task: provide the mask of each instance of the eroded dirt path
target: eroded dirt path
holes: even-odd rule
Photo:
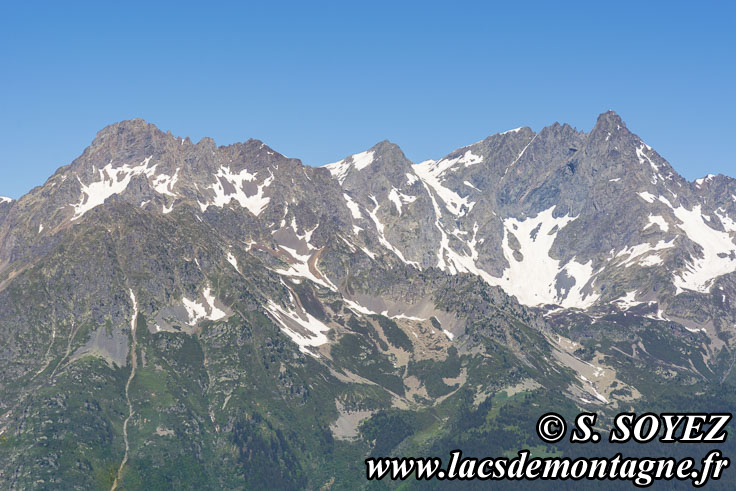
[[[111,487],[111,491],[115,490],[122,478],[123,470],[128,460],[129,454],[129,444],[127,428],[130,420],[134,413],[133,407],[130,398],[129,393],[130,385],[135,376],[137,364],[137,347],[136,328],[138,312],[138,306],[134,293],[130,289],[130,295],[133,305],[134,312],[131,321],[131,333],[132,337],[131,354],[131,371],[125,387],[125,395],[129,410],[129,415],[125,420],[123,426],[123,434],[125,446],[125,453],[120,465],[115,479]]]

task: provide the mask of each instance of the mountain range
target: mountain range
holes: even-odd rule
[[[9,489],[79,488],[352,488],[366,485],[362,463],[367,455],[435,455],[456,447],[480,457],[532,447],[536,453],[573,455],[586,449],[542,444],[533,432],[536,419],[549,409],[571,416],[582,410],[597,411],[604,420],[623,410],[733,411],[736,315],[736,178],[709,175],[690,183],[611,111],[601,114],[589,134],[558,122],[535,133],[528,126],[496,134],[436,159],[413,164],[396,144],[386,141],[323,167],[309,167],[255,140],[220,147],[207,137],[194,144],[136,118],[104,128],[78,158],[17,201],[0,197],[0,483]]]

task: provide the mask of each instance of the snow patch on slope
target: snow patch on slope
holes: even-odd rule
[[[343,193],[343,196],[346,201],[347,206],[351,212],[353,219],[359,219],[363,218],[363,217],[360,211],[359,205],[347,194]]]
[[[440,245],[437,255],[438,259],[437,267],[454,275],[461,272],[466,272],[478,275],[486,281],[491,283],[492,277],[487,272],[477,267],[478,253],[475,247],[477,243],[476,237],[478,225],[474,223],[474,238],[466,243],[471,252],[470,256],[458,253],[450,247],[449,241],[449,237],[442,225],[441,220],[442,215],[439,206],[435,197],[431,192],[427,183],[423,180],[423,184],[432,202],[435,214],[435,226],[441,234]]]
[[[643,230],[646,230],[651,227],[655,225],[659,227],[662,232],[669,232],[669,225],[662,216],[653,215],[649,215],[648,218],[649,223],[645,226]]]
[[[319,226],[319,224],[315,225],[311,230],[305,231],[301,236],[298,232],[298,227],[296,223],[296,217],[292,215],[291,223],[291,227],[295,234],[297,238],[305,242],[309,250],[314,250],[315,248],[311,244],[311,238],[313,233]]]
[[[170,176],[165,174],[161,174],[155,177],[153,181],[153,186],[156,191],[160,194],[174,197],[178,196],[172,191],[178,179],[179,168],[177,168],[173,176]]]
[[[208,287],[204,289],[203,294],[205,300],[204,304],[200,303],[195,300],[190,300],[185,297],[183,297],[182,301],[189,317],[189,322],[191,326],[196,325],[200,320],[205,319],[214,321],[219,320],[225,317],[226,313],[215,306],[215,299],[211,292],[211,289]]]
[[[307,312],[297,312],[294,310],[288,310],[269,300],[268,304],[266,308],[285,334],[297,344],[302,352],[317,356],[305,348],[321,346],[329,341],[326,335],[330,328],[321,321]]]
[[[646,154],[644,151],[646,149],[651,151],[651,148],[642,143],[636,150],[637,157],[642,165],[649,164],[654,172],[651,180],[652,184],[656,184],[660,180],[665,181],[659,170],[659,166],[654,163]]]
[[[593,304],[599,296],[598,294],[583,295],[582,289],[590,280],[593,274],[592,261],[582,265],[573,259],[561,268],[559,260],[550,257],[549,252],[560,230],[577,218],[568,216],[553,217],[554,206],[534,216],[524,219],[508,218],[504,220],[504,235],[502,246],[504,255],[509,265],[500,279],[496,278],[494,283],[500,286],[508,293],[515,296],[521,303],[531,306],[546,304],[558,304],[567,308],[572,307],[585,308]],[[563,272],[574,280],[574,285],[558,295],[556,287],[559,275]],[[517,252],[521,254],[521,260],[516,258],[510,242],[511,234],[516,238],[520,246]]]
[[[523,128],[521,127],[513,129],[512,129],[499,133],[502,135],[503,135],[520,132],[519,131]]]
[[[227,259],[230,264],[235,268],[235,270],[239,272],[239,268],[238,265],[237,260],[234,255],[230,252],[228,252]]]
[[[299,254],[296,250],[279,244],[279,248],[291,255],[292,261],[287,269],[277,269],[276,272],[285,276],[292,277],[305,278],[319,285],[334,291],[338,290],[336,286],[324,275],[318,270],[316,265],[317,259],[313,254]]]
[[[138,315],[138,307],[137,300],[134,294],[132,289],[129,289],[129,293],[133,307],[134,312],[131,318],[131,331],[135,331],[137,317]]]
[[[350,309],[357,313],[365,315],[378,315],[377,313],[371,310],[366,307],[344,297],[343,300]]]
[[[656,255],[650,255],[640,260],[639,263],[640,264],[645,267],[650,267],[663,264],[664,261],[660,256]]]
[[[673,210],[674,214],[681,223],[678,226],[691,241],[699,245],[701,249],[698,257],[692,257],[685,271],[674,273],[674,283],[678,293],[684,290],[691,290],[699,292],[708,292],[717,277],[736,271],[736,247],[729,233],[712,229],[704,220],[700,205],[695,205],[691,211],[681,206]]]
[[[504,172],[504,177],[506,176],[508,172],[521,158],[529,147],[535,140],[538,135],[539,134],[535,134],[534,136],[529,142],[520,152],[514,161],[509,165],[507,167]]]
[[[627,267],[637,263],[647,266],[648,265],[661,264],[662,260],[655,253],[659,251],[668,249],[674,247],[674,239],[668,242],[661,240],[654,245],[647,243],[638,244],[633,246],[624,248],[616,254],[614,259],[620,259],[623,266]],[[658,259],[651,258],[656,256]]]
[[[437,267],[454,275],[465,272],[477,275],[489,284],[503,288],[510,295],[514,295],[521,303],[531,306],[546,304],[558,304],[567,308],[586,308],[591,305],[599,298],[599,294],[583,294],[582,290],[593,276],[592,259],[585,264],[572,260],[560,268],[560,261],[550,257],[549,252],[559,231],[576,218],[568,216],[553,218],[554,207],[540,213],[536,216],[521,220],[510,218],[504,220],[504,238],[502,244],[504,255],[510,265],[500,278],[494,277],[477,265],[479,254],[476,248],[480,242],[477,238],[478,224],[474,224],[472,239],[462,241],[471,254],[459,253],[451,247],[449,238],[440,221],[441,213],[436,200],[430,191],[435,213],[435,225],[441,235]],[[556,286],[559,278],[563,273],[575,283],[570,288],[566,288],[558,294]],[[510,245],[510,233],[516,237],[520,245],[521,260],[517,260]]]
[[[736,232],[736,221],[729,216],[725,214],[725,210],[720,208],[714,212],[718,218],[719,218],[726,232]]]
[[[705,183],[710,181],[716,177],[712,174],[708,174],[708,175],[702,178],[696,179],[695,182],[696,186],[699,188]]]
[[[401,251],[396,248],[385,238],[384,227],[377,215],[377,211],[379,210],[380,206],[377,202],[374,196],[368,196],[375,204],[373,211],[369,211],[369,216],[374,223],[377,229],[379,242],[388,249],[398,256],[400,260],[406,264],[419,268],[419,263],[412,261],[408,261],[401,252]]]
[[[151,155],[137,165],[124,165],[113,169],[112,161],[98,171],[100,180],[86,185],[77,178],[81,186],[81,190],[83,195],[79,203],[73,206],[75,214],[72,218],[72,221],[79,219],[87,212],[102,204],[111,196],[122,193],[127,187],[133,177],[139,175],[143,174],[149,177],[153,176],[155,172],[155,165],[149,168],[148,165],[152,157]]]
[[[221,166],[216,175],[217,181],[208,188],[215,192],[215,197],[208,203],[199,203],[201,210],[204,211],[210,206],[215,206],[221,208],[233,200],[237,201],[242,207],[247,209],[257,217],[270,202],[270,198],[264,196],[264,191],[272,182],[274,178],[272,172],[261,184],[257,185],[257,190],[255,194],[249,196],[245,192],[243,187],[245,182],[255,182],[258,173],[252,174],[246,169],[238,173],[232,172],[228,166]],[[226,191],[223,180],[235,189],[230,192]]]
[[[337,179],[340,184],[342,184],[352,168],[359,171],[369,166],[374,160],[375,151],[369,151],[358,153],[340,161],[323,166],[331,173],[332,177]]]
[[[400,217],[402,213],[402,204],[408,204],[412,203],[418,198],[415,196],[411,196],[405,195],[397,190],[394,186],[391,190],[388,196],[389,200],[393,202]]]
[[[437,162],[429,160],[416,165],[414,169],[419,178],[435,192],[443,202],[447,210],[454,215],[458,217],[462,216],[471,211],[476,202],[469,202],[468,197],[461,197],[455,192],[443,186],[440,178],[446,169],[442,167],[446,161]]]
[[[566,276],[574,280],[574,284],[571,288],[562,290],[557,298],[557,303],[567,308],[585,308],[591,305],[601,296],[597,294],[583,294],[582,289],[590,280],[593,276],[593,263],[592,259],[584,264],[579,263],[573,259],[566,264],[562,270]]]
[[[653,204],[656,199],[656,197],[650,193],[645,191],[646,192],[641,192],[637,194],[645,201],[651,204],[652,202]]]
[[[636,297],[637,291],[630,291],[623,296],[613,302],[618,304],[625,310],[631,307],[639,305],[644,302],[636,301]]]
[[[484,157],[473,154],[471,150],[467,150],[464,154],[456,157],[437,161],[430,160],[420,163],[417,167],[422,166],[422,169],[424,169],[438,180],[442,178],[446,172],[450,171],[459,166],[468,167],[482,162]]]

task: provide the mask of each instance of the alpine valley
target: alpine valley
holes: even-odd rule
[[[571,422],[580,411],[598,412],[601,429],[619,412],[733,412],[736,401],[736,179],[721,175],[686,181],[613,112],[605,112],[589,134],[559,123],[535,132],[526,127],[494,135],[435,160],[414,164],[388,140],[324,167],[309,167],[255,140],[219,147],[208,137],[194,144],[136,118],[102,129],[81,156],[18,200],[0,199],[0,489],[317,489],[473,487],[469,482],[367,482],[364,459],[370,456],[447,456],[454,448],[474,457],[512,456],[525,447],[535,455],[693,456],[698,462],[713,445],[617,444],[544,444],[534,432],[538,417],[555,410]],[[549,482],[524,482],[523,488],[560,486]],[[727,476],[709,487],[732,489]],[[720,448],[728,457],[735,447],[728,439]],[[613,489],[614,482],[587,483]]]

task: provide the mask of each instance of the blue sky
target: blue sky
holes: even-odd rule
[[[736,9],[731,2],[429,2],[235,2],[231,3],[61,2],[6,1],[0,5],[0,194],[17,198],[78,156],[103,126],[139,116],[178,136],[211,137],[220,145],[257,137],[284,154],[314,166],[335,161],[387,139],[399,144],[412,161],[439,158],[454,149],[506,129],[527,125],[537,130],[558,120],[589,131],[599,113],[609,109],[617,111],[632,129],[690,179],[710,173],[736,174],[734,143],[736,104]]]

